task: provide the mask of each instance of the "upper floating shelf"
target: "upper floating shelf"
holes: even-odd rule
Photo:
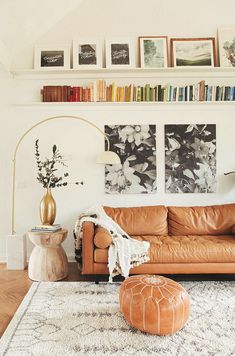
[[[62,79],[93,79],[124,78],[195,78],[199,78],[203,79],[210,78],[235,78],[235,68],[225,68],[221,67],[209,68],[201,68],[197,67],[193,68],[170,68],[148,69],[141,68],[125,69],[106,69],[108,68],[85,70],[67,69],[33,70],[35,69],[27,70],[12,70],[11,73],[14,78],[23,79]]]

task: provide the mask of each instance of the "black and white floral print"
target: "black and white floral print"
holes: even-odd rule
[[[121,164],[117,165],[105,165],[105,192],[109,194],[148,193],[155,193],[157,189],[156,182],[156,125],[105,125],[105,131],[110,141],[110,149],[118,154],[121,160]]]
[[[212,193],[216,191],[216,124],[185,124],[177,125],[165,125],[165,188],[167,193]]]

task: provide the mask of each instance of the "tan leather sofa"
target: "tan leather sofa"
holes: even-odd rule
[[[235,273],[235,204],[220,205],[202,207],[174,207],[156,206],[121,208],[104,207],[106,213],[120,225],[129,235],[138,240],[150,242],[150,261],[132,269],[130,274],[168,274],[221,273]],[[108,260],[108,247],[111,242],[111,237],[106,230],[100,227],[95,227],[91,222],[85,222],[83,228],[82,270],[82,274],[108,274],[107,262]]]

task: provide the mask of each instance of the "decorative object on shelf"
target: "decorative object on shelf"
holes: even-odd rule
[[[131,40],[114,40],[108,39],[110,40],[106,40],[106,67],[109,68],[131,68],[135,66],[134,53],[133,45]]]
[[[105,125],[105,132],[109,139],[112,151],[115,151],[119,156],[121,160],[121,164],[113,166],[107,165],[105,167],[105,193],[111,194],[150,193],[156,193],[157,189],[157,185],[156,178],[157,174],[156,169],[156,125]]]
[[[88,41],[74,40],[73,43],[73,68],[78,69],[91,69],[102,68],[102,47],[100,41],[93,41],[95,40]]]
[[[34,57],[34,69],[50,70],[55,69],[69,69],[70,67],[70,46],[68,45],[37,45],[35,46]]]
[[[140,67],[142,68],[159,68],[168,67],[168,37],[166,36],[142,36],[140,37],[139,38],[139,45]]]
[[[12,228],[12,235],[16,235],[15,226],[15,194],[16,172],[16,168],[17,154],[21,143],[24,139],[32,130],[41,125],[47,122],[61,119],[66,120],[76,120],[88,125],[92,127],[98,131],[107,142],[107,150],[98,156],[96,162],[104,164],[120,164],[120,159],[118,155],[114,152],[110,151],[110,144],[109,140],[107,136],[100,128],[90,121],[84,118],[77,116],[67,115],[69,116],[60,115],[62,116],[55,116],[49,117],[38,122],[28,129],[18,140],[14,151],[13,160],[12,183],[13,181],[12,192],[12,212],[11,216]]]
[[[204,67],[212,67],[216,66],[216,56],[215,37],[209,37],[207,38],[171,38],[171,51],[172,67],[193,67],[197,66]]]
[[[63,180],[69,176],[68,172],[58,175],[58,166],[66,167],[64,158],[61,154],[56,145],[53,145],[52,150],[52,158],[45,158],[44,162],[40,158],[38,138],[35,143],[35,155],[37,164],[38,172],[37,179],[39,183],[41,183],[46,190],[46,192],[43,197],[40,204],[40,217],[42,225],[51,225],[54,223],[56,215],[56,204],[54,199],[51,193],[51,188],[62,187],[67,186],[68,182]],[[83,184],[82,180],[81,182],[75,182],[76,185]]]
[[[166,193],[214,193],[216,190],[216,124],[188,124],[174,125],[165,125],[165,187]]]
[[[218,31],[219,51],[220,66],[223,67],[235,67],[235,27],[229,27],[225,28],[220,28]]]

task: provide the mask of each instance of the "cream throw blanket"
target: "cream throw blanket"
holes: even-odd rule
[[[149,242],[142,241],[138,241],[132,238],[112,219],[106,214],[104,210],[101,206],[97,206],[90,209],[84,213],[79,216],[75,226],[76,245],[76,249],[80,250],[82,247],[82,226],[83,222],[88,221],[93,223],[97,226],[100,226],[106,229],[110,234],[112,238],[112,243],[109,248],[108,259],[108,265],[110,277],[109,280],[111,282],[113,276],[120,274],[124,276],[125,278],[129,276],[129,272],[131,267],[137,266],[149,260],[148,251],[150,246]]]

